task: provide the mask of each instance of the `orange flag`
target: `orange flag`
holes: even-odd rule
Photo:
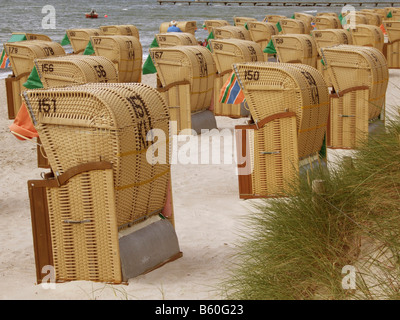
[[[25,139],[22,138],[17,135],[14,136],[21,140],[31,139],[39,136],[36,130],[28,113],[28,111],[24,103],[23,102],[18,113],[13,123],[9,126],[9,130],[13,132],[27,138]]]

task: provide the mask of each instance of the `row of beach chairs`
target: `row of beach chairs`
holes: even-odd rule
[[[249,119],[248,124],[235,127],[238,158],[246,160],[239,165],[239,195],[241,199],[249,199],[282,196],[299,174],[311,166],[326,162],[326,148],[356,148],[366,140],[373,124],[384,120],[389,65],[384,53],[390,54],[389,43],[396,43],[397,21],[383,21],[389,37],[386,50],[373,32],[371,43],[354,43],[359,33],[341,28],[311,28],[311,23],[320,24],[328,14],[310,18],[300,14],[291,19],[277,18],[276,23],[270,16],[261,22],[246,18],[235,18],[235,27],[221,20],[205,21],[205,27],[214,34],[207,48],[199,44],[195,37],[196,24],[191,21],[178,22],[183,33],[166,33],[167,23],[162,24],[156,37],[158,46],[151,48],[149,54],[157,72],[158,84],[156,89],[142,84],[142,48],[137,28],[131,25],[107,26],[96,29],[82,29],[66,30],[74,52],[68,55],[61,45],[36,35],[36,39],[5,44],[14,74],[6,80],[9,118],[16,118],[22,106],[26,108],[39,136],[42,149],[38,154],[39,167],[51,169],[43,180],[28,180],[38,283],[42,281],[42,266],[55,265],[57,281],[85,280],[120,283],[158,267],[181,256],[174,225],[169,157],[169,147],[172,136],[170,121],[176,121],[178,132],[186,129],[195,132],[216,127],[215,115]],[[230,79],[235,79],[246,100],[235,103],[223,103],[219,96]],[[151,153],[156,144],[148,140],[148,131],[158,129],[166,134],[156,142],[164,146],[165,162],[149,161],[149,151],[153,160],[159,159],[159,151]],[[278,31],[277,22],[283,29],[300,18],[307,20],[308,31],[295,33]],[[24,83],[37,71],[43,88],[25,91]],[[277,53],[263,52],[270,41]],[[90,55],[83,54],[90,43],[94,50]],[[266,30],[262,39],[260,25]],[[368,31],[373,24],[363,24]],[[250,170],[240,171],[246,165]]]

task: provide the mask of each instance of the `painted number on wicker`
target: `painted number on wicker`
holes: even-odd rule
[[[42,67],[42,72],[53,72],[54,70],[54,65],[52,64],[43,64]]]
[[[42,98],[38,100],[39,108],[39,112],[50,113],[50,112],[52,109],[55,114],[56,110],[56,100],[54,99],[44,98]]]
[[[54,55],[55,54],[53,49],[50,47],[43,47],[44,52],[46,56]]]
[[[105,71],[103,66],[101,65],[95,65],[94,68],[96,71],[99,78],[100,78],[104,77],[104,79],[107,75],[106,71]]]
[[[196,53],[196,56],[199,62],[200,72],[200,77],[207,77],[208,75],[208,71],[206,59],[204,58],[203,54],[199,52],[200,53]]]
[[[260,75],[259,71],[250,70],[246,70],[245,73],[245,80],[249,80],[250,81],[254,80],[255,81],[259,80]]]
[[[145,103],[140,96],[136,94],[127,98],[130,104],[133,108],[136,118],[143,119],[137,123],[141,146],[146,149],[150,145],[150,141],[147,140],[147,133],[152,129],[152,123],[151,119],[150,114]]]
[[[312,75],[309,72],[305,71],[301,71],[301,72],[305,77],[310,85],[310,87],[311,91],[310,91],[312,99],[313,104],[319,104],[320,99],[316,81]]]
[[[18,52],[18,48],[16,47],[8,47],[9,49],[9,54],[17,54]]]

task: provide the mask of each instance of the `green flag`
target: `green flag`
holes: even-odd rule
[[[83,55],[93,55],[95,52],[91,43],[91,41],[89,41],[88,44],[85,49]]]
[[[16,42],[28,40],[27,39],[25,34],[13,34],[9,40],[6,42]]]
[[[341,22],[341,24],[342,26],[347,24],[347,20],[346,16],[342,16],[342,14],[340,18],[339,16],[339,18]]]
[[[387,18],[392,18],[393,16],[392,15],[392,11],[391,11],[387,14]]]
[[[280,22],[279,21],[276,25],[278,29],[279,33],[280,31],[281,33],[282,29]]]
[[[273,43],[272,39],[271,39],[266,47],[263,51],[265,53],[271,54],[275,54],[277,53]]]
[[[321,59],[321,62],[324,67],[325,65],[324,59]]]
[[[211,31],[208,36],[206,40],[207,44],[206,48],[210,50],[211,51],[210,45],[209,42],[210,39],[214,39],[214,36],[213,31]]]
[[[247,21],[244,25],[244,26],[246,29],[247,31],[248,29]]]
[[[295,15],[294,13],[291,17],[291,19],[295,19]]]
[[[43,88],[43,85],[38,74],[36,67],[34,67],[31,72],[27,80],[23,85],[25,88],[30,89],[34,89]]]
[[[69,45],[70,43],[70,41],[67,34],[67,32],[61,42],[61,45],[64,46]]]
[[[157,72],[157,71],[152,60],[151,55],[148,55],[148,56],[144,64],[143,65],[142,73],[143,75],[148,74],[153,74]],[[150,45],[150,49],[151,48],[159,47],[156,37],[155,37]]]

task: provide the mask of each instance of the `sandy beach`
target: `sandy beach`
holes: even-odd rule
[[[251,214],[252,201],[239,200],[238,183],[235,164],[194,164],[188,165],[172,164],[172,178],[173,198],[176,229],[183,257],[152,272],[130,280],[128,285],[114,285],[84,281],[56,284],[55,289],[48,289],[36,284],[36,278],[29,201],[26,182],[30,179],[40,179],[40,173],[47,170],[37,168],[36,147],[32,142],[17,140],[10,132],[8,128],[13,121],[8,119],[4,79],[0,82],[0,167],[2,168],[0,176],[0,299],[137,299],[160,300],[190,299],[194,300],[221,299],[220,284],[227,276],[227,271],[232,265],[236,245],[245,231],[242,218]],[[387,93],[387,117],[397,114],[400,94],[400,70],[390,70],[390,81]],[[227,129],[233,131],[235,125],[244,123],[246,119],[235,120],[225,117],[217,117],[218,130]],[[352,152],[347,150],[328,150],[328,161],[334,163],[337,158]],[[155,75],[143,76],[143,82],[155,87]]]

